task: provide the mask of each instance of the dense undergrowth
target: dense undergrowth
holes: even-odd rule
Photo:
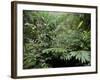
[[[91,45],[91,24],[90,20],[91,16],[90,14],[80,13],[72,13],[54,12],[36,11],[32,11],[24,10],[23,13],[23,45],[24,49],[23,58],[24,56],[23,63],[23,67],[24,69],[39,68],[45,68],[54,67],[52,68],[61,67],[65,67],[82,66],[89,66],[91,62]]]

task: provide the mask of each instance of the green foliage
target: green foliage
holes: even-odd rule
[[[91,62],[90,61],[90,51],[74,51],[70,52],[71,56],[76,58],[74,59],[79,59],[77,60],[81,61],[81,63]]]
[[[23,41],[24,51],[23,58],[24,56],[23,63],[23,68],[25,69],[38,68],[57,67],[66,67],[81,66],[85,66],[90,65],[91,55],[90,51],[91,49],[90,45],[91,41],[91,33],[90,18],[90,14],[76,13],[71,13],[55,12],[37,11],[32,11],[24,10],[23,13],[23,27],[24,25],[23,32]]]
[[[43,50],[43,53],[51,53],[49,52],[56,53],[62,53],[66,52],[66,50],[62,48],[51,48]]]

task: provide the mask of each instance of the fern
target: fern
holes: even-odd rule
[[[48,48],[50,49],[46,49],[42,51],[42,53],[51,54],[53,56],[58,57],[62,55],[63,53],[67,53],[67,51],[65,49],[61,48]]]
[[[60,59],[62,59],[66,61],[66,62],[72,58],[71,53],[70,55],[67,51],[67,53],[63,53],[60,57]]]
[[[70,52],[70,55],[73,57],[75,57],[75,59],[81,61],[83,63],[90,62],[90,51],[74,51]]]
[[[62,48],[51,48],[43,50],[43,53],[55,52],[56,53],[62,53],[66,52],[66,50]]]

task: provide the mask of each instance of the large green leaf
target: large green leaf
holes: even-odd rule
[[[90,62],[91,58],[90,60],[90,51],[73,51],[69,53],[72,55],[70,56],[74,57],[83,63]]]

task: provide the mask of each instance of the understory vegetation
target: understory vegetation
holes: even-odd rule
[[[91,15],[86,13],[75,13],[59,12],[55,12],[37,11],[32,11],[24,10],[23,13],[23,48],[24,46],[23,53],[23,67],[24,69],[41,68],[48,68],[65,67],[84,66],[90,66],[91,64],[91,26]]]

